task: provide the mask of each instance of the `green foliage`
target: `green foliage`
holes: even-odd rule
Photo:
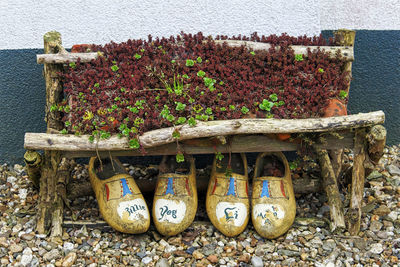
[[[319,67],[318,72],[323,73],[324,73],[324,69],[320,68]]]
[[[176,161],[177,163],[181,163],[185,161],[184,155],[182,153],[178,153],[176,156]]]
[[[182,104],[181,102],[177,102],[176,105],[176,109],[177,111],[181,111],[185,110],[186,106],[186,104]]]
[[[200,77],[204,77],[205,76],[205,72],[201,70],[200,69],[197,73],[197,76]]]
[[[274,103],[269,101],[265,99],[263,99],[263,101],[260,105],[259,103],[259,107],[261,110],[270,111],[274,105]]]
[[[178,125],[181,124],[185,123],[187,119],[184,117],[179,117],[177,121],[176,122]]]
[[[96,83],[95,82],[94,87],[99,88],[100,86],[100,84],[99,83]]]
[[[229,109],[232,110],[236,110],[236,106],[234,105],[229,105]]]
[[[180,134],[178,130],[176,128],[172,134],[172,137],[176,139],[179,139],[180,138]]]
[[[74,69],[76,67],[76,63],[75,62],[71,62],[70,61],[69,66]]]
[[[137,59],[140,59],[142,56],[139,54],[137,53],[133,56]]]
[[[205,111],[206,114],[208,115],[212,115],[213,112],[211,108],[209,107],[207,107]]]
[[[272,94],[268,97],[274,102],[276,102],[278,99],[277,94],[273,93],[275,94]]]
[[[202,63],[202,59],[203,58],[199,57],[195,60],[199,63]]]
[[[189,126],[193,126],[192,127],[196,125],[197,124],[195,118],[191,117],[188,119],[188,122]]]
[[[65,129],[64,129],[59,132],[62,134],[68,134],[68,131]]]
[[[346,99],[348,95],[348,93],[346,91],[342,90],[340,90],[339,97],[342,99]]]
[[[186,62],[186,66],[188,66],[189,67],[194,66],[194,61],[190,59],[187,59]]]
[[[129,147],[133,149],[138,149],[140,146],[139,142],[137,138],[132,138],[134,139],[130,139],[129,142]]]
[[[243,114],[247,114],[249,111],[249,109],[245,106],[244,105],[241,109],[241,111]]]
[[[303,60],[303,55],[301,54],[296,54],[295,57],[295,61],[303,61],[304,59]]]
[[[256,54],[254,53],[256,52],[252,51],[249,53],[254,56]]]
[[[119,69],[120,68],[116,65],[112,65],[114,66],[111,66],[111,70],[114,72],[118,71]]]
[[[222,161],[224,157],[224,156],[221,152],[217,152],[215,157],[217,157],[215,158],[219,161]]]

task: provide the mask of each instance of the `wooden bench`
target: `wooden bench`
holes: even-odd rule
[[[386,131],[381,125],[384,121],[384,113],[380,111],[337,117],[288,120],[282,119],[243,119],[201,122],[194,127],[184,125],[179,127],[181,145],[187,154],[203,154],[219,152],[253,152],[276,151],[296,151],[307,145],[316,151],[322,172],[322,183],[330,204],[331,231],[340,231],[345,229],[346,225],[342,202],[339,194],[337,178],[341,172],[343,148],[352,148],[354,153],[350,206],[347,213],[347,229],[353,235],[357,234],[360,228],[361,210],[365,172],[372,169],[382,155],[386,137]],[[91,143],[87,135],[81,136],[58,134],[63,127],[60,112],[50,112],[50,107],[59,102],[63,93],[63,88],[57,73],[63,69],[61,64],[77,61],[79,57],[82,63],[97,58],[98,53],[67,53],[61,45],[61,35],[56,32],[50,32],[44,35],[44,55],[37,55],[37,62],[44,65],[44,74],[46,85],[46,111],[47,133],[25,133],[26,158],[29,178],[40,186],[40,193],[37,232],[46,233],[51,229],[51,236],[62,236],[63,208],[68,202],[66,195],[66,185],[69,180],[68,161],[62,159],[97,156],[142,156],[141,151],[130,149],[127,139],[113,136],[109,139]],[[141,146],[146,149],[146,155],[164,155],[178,153],[176,139],[171,135],[176,128],[164,128],[144,133],[139,137]],[[320,47],[334,56],[338,50],[347,61],[345,70],[350,71],[354,56],[353,48],[355,31],[340,30],[335,33],[335,40],[342,46],[330,47]],[[297,133],[307,137],[310,143],[281,141],[272,136],[282,133]],[[243,41],[218,41],[226,42],[231,46],[248,46],[253,50],[270,49],[270,44]],[[307,54],[308,49],[314,50],[318,47],[292,46],[296,53]],[[43,157],[32,151],[44,150]]]

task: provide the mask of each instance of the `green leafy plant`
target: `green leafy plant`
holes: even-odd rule
[[[303,54],[296,54],[295,57],[295,61],[303,61],[304,59],[303,58]]]
[[[254,56],[256,53],[253,51],[251,51],[250,54]]]
[[[201,70],[200,69],[197,73],[197,76],[200,77],[204,77],[205,76],[205,72]]]
[[[245,106],[244,105],[241,109],[241,111],[243,114],[247,114],[249,111],[249,109]]]
[[[339,97],[343,99],[346,99],[348,95],[348,93],[346,91],[342,90],[340,90]]]
[[[224,155],[220,152],[216,152],[216,155],[215,156],[218,161],[222,161],[224,157]]]
[[[119,69],[120,68],[116,65],[112,65],[114,66],[111,66],[111,70],[114,72],[118,71]]]
[[[185,159],[183,154],[182,153],[178,153],[176,156],[176,162],[179,163],[185,162],[184,161]]]
[[[189,67],[194,66],[194,61],[190,59],[187,59],[186,62],[186,66],[188,66]]]
[[[137,53],[133,56],[137,59],[140,59],[142,56],[139,54]]]
[[[324,73],[324,69],[320,68],[319,67],[318,72],[323,73]]]
[[[185,110],[186,106],[187,105],[180,102],[177,102],[176,105],[176,109],[177,111],[181,111]]]
[[[71,62],[70,61],[69,66],[74,69],[75,67],[76,69],[76,63],[75,62]]]
[[[189,126],[193,126],[191,127],[196,126],[197,123],[196,122],[195,118],[191,117],[188,119],[188,122]]]
[[[274,105],[274,103],[269,101],[265,99],[264,98],[261,104],[259,104],[259,107],[261,110],[270,111]]]

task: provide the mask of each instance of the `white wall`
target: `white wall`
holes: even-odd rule
[[[263,0],[246,1],[242,0],[199,0],[195,1],[183,0],[139,0],[134,1],[122,0],[90,0],[86,1],[78,0],[41,0],[0,0],[0,49],[42,48],[42,35],[48,31],[57,30],[62,34],[64,47],[69,47],[77,43],[92,43],[103,44],[112,40],[118,42],[125,41],[130,38],[146,38],[149,33],[155,36],[165,36],[174,35],[182,31],[194,33],[200,31],[206,34],[248,35],[255,31],[266,34],[286,32],[291,35],[317,35],[324,29],[336,29],[342,27],[361,29],[400,29],[400,5],[398,0],[379,1],[373,0],[340,0],[336,1],[324,0],[277,0],[273,1]]]

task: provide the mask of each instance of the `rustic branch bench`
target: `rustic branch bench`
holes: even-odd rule
[[[186,125],[178,126],[180,147],[186,154],[203,154],[219,152],[253,152],[276,151],[295,151],[301,149],[304,144],[299,142],[275,139],[274,134],[288,133],[293,134],[310,134],[313,138],[312,147],[317,154],[321,169],[322,183],[329,200],[332,231],[342,230],[346,227],[342,202],[340,198],[337,179],[341,170],[343,148],[351,148],[354,152],[350,204],[347,224],[349,232],[353,235],[357,234],[360,228],[361,210],[365,171],[373,168],[382,154],[386,136],[385,130],[381,125],[384,121],[384,113],[380,111],[336,117],[288,120],[284,119],[243,119],[201,122],[194,127]],[[63,90],[58,73],[62,68],[61,64],[78,61],[89,62],[100,55],[96,53],[67,53],[61,45],[61,35],[56,32],[49,32],[44,37],[45,54],[37,56],[37,62],[44,65],[44,73],[46,84],[46,111],[47,133],[25,133],[26,160],[30,179],[37,183],[40,188],[40,198],[37,229],[38,233],[47,233],[50,228],[52,236],[62,236],[62,226],[64,202],[68,205],[66,197],[66,185],[68,181],[68,164],[63,158],[102,156],[142,156],[142,152],[130,149],[127,139],[113,136],[109,139],[90,142],[88,136],[81,136],[58,134],[63,127],[60,112],[50,112],[51,106],[60,102]],[[147,132],[139,137],[140,144],[146,151],[146,155],[159,155],[174,154],[178,152],[176,141],[172,134],[177,129],[172,127]],[[346,71],[351,71],[351,63],[354,59],[353,47],[355,31],[340,30],[334,34],[339,47],[319,47],[335,56],[338,52],[347,60]],[[270,44],[245,41],[225,40],[229,46],[246,46],[254,50],[270,49]],[[296,53],[305,54],[317,48],[312,46],[292,46]],[[29,151],[44,150],[44,156],[41,162],[38,155]]]

